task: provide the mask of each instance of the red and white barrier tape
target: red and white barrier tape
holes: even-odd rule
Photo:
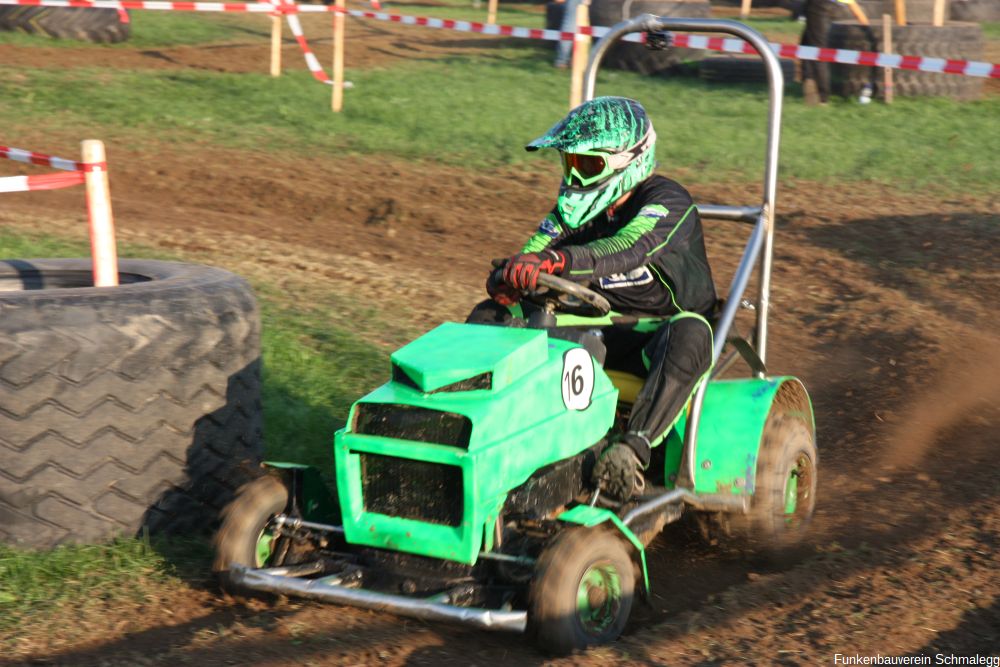
[[[59,173],[37,175],[0,177],[0,193],[37,190],[49,190],[70,187],[84,183],[86,172],[106,170],[106,163],[85,163],[0,145],[0,159],[7,159],[39,166],[46,166],[70,172],[65,174]]]
[[[768,43],[777,56],[783,58],[829,62],[991,78],[1000,78],[1000,65],[982,62],[834,49],[822,49],[815,47],[775,43]],[[412,25],[519,38],[570,41],[574,39],[574,33],[476,22],[390,14],[358,10],[346,10],[352,16]],[[686,34],[672,34],[674,46],[735,53],[756,54],[752,46],[742,39]],[[284,10],[308,13],[338,11],[335,7],[316,5],[295,5]],[[577,33],[602,38],[609,30],[608,27],[582,27]],[[645,42],[645,34],[635,33],[623,37],[623,41]],[[1,5],[8,0],[0,0]]]
[[[87,166],[80,162],[33,152],[21,149],[4,146],[0,146],[0,159],[6,159],[41,166],[48,166],[67,171],[82,171],[86,170]]]
[[[0,177],[0,193],[27,191],[52,190],[70,187],[85,183],[85,172],[70,172],[68,173],[57,173],[38,175]]]
[[[0,0],[0,5],[18,5],[123,9],[173,10],[179,11],[285,13],[291,16],[298,13],[328,13],[341,11],[355,17],[458,31],[532,39],[572,41],[575,33],[476,22],[392,14],[349,9],[342,10],[334,6],[282,4],[278,6],[268,3],[178,2],[155,0]],[[820,48],[787,44],[771,43],[771,48],[779,57],[960,75],[988,78],[1000,78],[1000,65],[982,62],[883,53]],[[741,39],[682,34],[674,34],[675,46],[738,53],[754,53],[752,47]],[[328,80],[301,34],[301,25],[295,37],[306,54],[307,63],[317,79]],[[608,27],[580,28],[579,33],[599,38],[607,33]],[[645,35],[632,34],[625,37],[625,41],[644,41]]]
[[[307,67],[315,79],[324,84],[332,85],[333,81],[327,75],[305,39],[301,24],[292,4],[286,0],[277,0],[276,5],[276,12],[286,14],[287,23],[303,54]],[[351,87],[350,82],[344,82],[344,88]]]

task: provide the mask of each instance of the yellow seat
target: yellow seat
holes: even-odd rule
[[[612,383],[619,391],[619,403],[634,404],[635,400],[645,381],[643,378],[627,372],[606,369],[605,371]]]

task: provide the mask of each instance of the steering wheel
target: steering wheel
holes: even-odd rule
[[[537,278],[537,285],[554,294],[537,291],[529,292],[528,296],[547,309],[550,303],[554,309],[576,311],[584,311],[579,314],[603,316],[608,314],[611,310],[611,305],[605,297],[594,291],[578,283],[553,275],[540,272]],[[587,305],[592,312],[587,312]]]

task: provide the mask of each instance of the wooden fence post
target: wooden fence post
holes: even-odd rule
[[[492,25],[496,23],[496,19],[498,7],[498,0],[488,0],[488,9],[487,24]]]
[[[343,75],[344,57],[344,26],[345,20],[346,0],[336,0],[335,5],[338,11],[334,12],[333,25],[333,61],[332,80],[333,86],[331,107],[333,112],[341,112],[343,104],[344,74]]]
[[[85,180],[93,266],[94,282],[95,287],[118,286],[118,263],[114,228],[106,163],[105,145],[100,140],[85,140],[81,143],[82,153],[82,160],[84,164],[101,166],[90,167],[85,173]]]
[[[272,17],[271,48],[270,73],[272,77],[278,77],[281,73],[281,67],[282,29],[282,16],[279,14]]]
[[[945,10],[946,0],[935,0],[933,6],[932,24],[936,27],[941,27],[944,25],[945,17]]]
[[[904,0],[895,0],[896,20],[897,25],[903,26],[907,25],[906,5]]]
[[[888,54],[892,52],[893,47],[892,42],[892,22],[889,14],[883,14],[883,51]],[[893,80],[893,69],[888,67],[884,69],[884,100],[886,104],[892,104],[894,99]]]
[[[576,9],[576,31],[573,44],[571,64],[571,84],[570,109],[580,105],[582,101],[583,81],[591,45],[591,36],[580,34],[580,28],[589,27],[589,1],[583,0],[578,5]]]

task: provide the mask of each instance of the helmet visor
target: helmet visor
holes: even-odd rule
[[[565,182],[569,185],[576,185],[580,187],[586,187],[600,181],[610,175],[614,170],[610,165],[605,154],[593,153],[572,153],[560,152]]]

